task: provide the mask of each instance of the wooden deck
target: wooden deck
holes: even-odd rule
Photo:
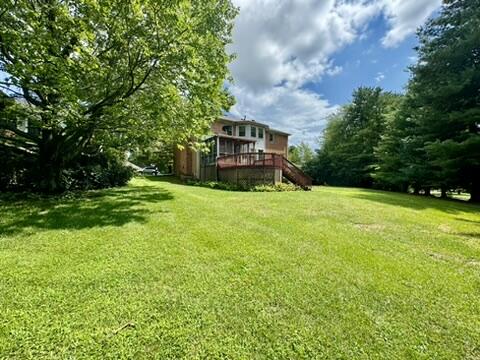
[[[278,154],[272,153],[243,153],[220,156],[217,160],[217,165],[219,169],[235,168],[240,167],[265,167],[281,169],[283,156]]]
[[[266,169],[273,169],[282,170],[282,175],[293,183],[300,186],[305,189],[311,189],[312,183],[312,179],[301,170],[282,155],[274,153],[262,153],[256,152],[254,153],[242,153],[220,156],[217,160],[217,166],[219,170],[239,168]]]

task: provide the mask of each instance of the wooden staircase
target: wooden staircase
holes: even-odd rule
[[[284,177],[293,183],[301,187],[306,190],[311,190],[312,186],[312,179],[307,175],[299,168],[287,159],[283,156],[282,167],[282,173]]]

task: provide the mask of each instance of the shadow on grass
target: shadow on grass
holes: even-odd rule
[[[171,175],[165,175],[161,176],[141,176],[141,178],[154,182],[160,182],[176,184],[181,185],[186,185],[186,183],[179,178],[175,176]]]
[[[458,235],[466,237],[478,239],[480,240],[480,232],[457,232],[456,235]]]
[[[433,209],[452,214],[461,213],[480,213],[480,206],[477,204],[473,204],[460,200],[448,199],[448,200],[416,195],[370,190],[366,190],[360,194],[351,195],[352,197],[384,204],[419,210],[426,209]]]
[[[0,235],[4,235],[32,233],[38,230],[59,229],[80,229],[110,226],[121,226],[130,222],[145,222],[149,213],[162,213],[162,210],[151,210],[147,204],[157,203],[173,199],[171,193],[157,186],[147,186],[137,187],[131,186],[122,188],[86,192],[77,194],[73,198],[24,196],[28,198],[20,199],[19,195],[4,194],[0,196]]]
[[[456,220],[472,224],[480,225],[480,221],[473,220],[459,217],[456,217],[455,220]],[[480,209],[479,210],[480,212]]]

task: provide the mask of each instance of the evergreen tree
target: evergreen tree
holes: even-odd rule
[[[416,125],[415,132],[423,145],[428,165],[422,169],[430,172],[429,183],[443,188],[452,187],[462,187],[471,192],[471,201],[480,201],[480,30],[480,0],[446,0],[440,15],[426,24],[419,32],[418,63],[412,69],[412,79],[408,87],[409,95],[413,100]]]
[[[427,193],[429,188],[433,186],[432,181],[432,171],[428,162],[423,144],[422,135],[417,124],[418,118],[416,114],[411,110],[415,108],[412,104],[412,99],[406,96],[401,103],[397,103],[398,111],[393,110],[392,112],[388,113],[385,125],[385,130],[375,151],[377,162],[374,171],[373,176],[380,187],[390,190],[397,191],[407,191],[410,186],[416,194],[422,189]]]
[[[400,99],[398,95],[383,92],[380,88],[361,87],[354,91],[352,103],[347,105],[338,113],[331,117],[324,132],[323,143],[314,160],[310,162],[306,168],[308,173],[314,178],[316,182],[339,185],[370,187],[374,184],[372,174],[376,161],[375,149],[378,145],[385,128],[386,122],[391,112],[396,111]]]

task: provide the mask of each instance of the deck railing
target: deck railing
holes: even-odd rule
[[[217,160],[217,165],[219,169],[223,169],[241,167],[267,167],[281,169],[283,156],[279,154],[271,153],[242,153],[220,156]]]
[[[312,178],[307,175],[300,169],[294,164],[287,159],[283,158],[282,172],[284,177],[288,178],[292,182],[300,186],[305,189],[312,189]]]
[[[268,168],[281,169],[283,176],[292,182],[306,189],[312,188],[312,179],[301,170],[282,155],[274,153],[257,153],[241,153],[222,156],[218,157],[217,164],[218,169],[224,169],[244,167],[257,168]]]

